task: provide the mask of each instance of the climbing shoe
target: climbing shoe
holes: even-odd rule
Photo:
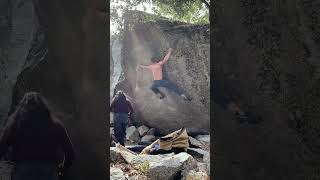
[[[158,93],[156,94],[157,98],[162,99],[164,99],[166,96],[162,93]]]

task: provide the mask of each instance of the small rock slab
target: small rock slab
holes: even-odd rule
[[[193,157],[202,158],[209,157],[209,152],[203,150],[199,148],[188,148],[187,151],[187,153],[193,156]]]
[[[138,131],[141,137],[142,136],[143,136],[148,132],[149,128],[147,126],[143,125],[139,127],[138,126]]]
[[[199,135],[195,137],[197,138],[196,139],[201,142],[208,144],[210,144],[210,135]]]
[[[119,168],[111,167],[110,168],[110,179],[113,180],[124,180],[126,179],[125,176],[124,172]]]
[[[150,128],[146,134],[147,135],[155,135],[156,129],[154,128]]]
[[[126,139],[131,141],[134,142],[139,142],[140,140],[139,132],[138,131],[136,127],[132,126],[131,126],[127,128],[126,131]]]
[[[210,175],[210,168],[207,163],[204,163],[198,162],[197,165],[200,172],[204,172],[208,175]]]
[[[183,152],[172,156],[170,157],[166,157],[162,159],[159,161],[152,161],[150,162],[149,175],[151,179],[158,180],[167,180],[171,179],[176,176],[179,171],[189,171],[189,170],[197,168],[197,163],[195,159],[190,155],[188,154]]]
[[[196,147],[201,148],[205,145],[204,144],[196,139],[190,136],[189,135],[190,144]]]
[[[154,142],[156,139],[156,137],[152,135],[146,135],[141,138],[141,142],[149,142],[147,143]]]
[[[112,162],[116,162],[120,160],[120,159],[123,160],[122,156],[121,155],[116,147],[110,147],[110,161]]]
[[[202,172],[197,172],[193,170],[189,171],[189,172],[183,180],[209,180],[209,177],[206,173]]]

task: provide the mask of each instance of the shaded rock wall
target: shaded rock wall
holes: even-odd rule
[[[35,10],[35,6],[32,1],[28,1],[24,3],[19,3],[15,1],[11,0],[12,1],[1,1],[0,4],[0,95],[0,122],[3,123],[5,122],[10,108],[13,89],[17,77],[23,68],[26,62],[27,57],[33,41],[39,28],[39,20]]]
[[[214,70],[215,78],[222,84],[226,91],[234,94],[245,108],[262,116],[266,120],[259,127],[245,127],[237,125],[231,117],[218,107],[215,108],[214,125],[216,136],[215,148],[216,177],[222,179],[317,179],[319,175],[319,125],[318,118],[320,114],[319,107],[319,20],[319,1],[305,1],[301,0],[285,1],[246,0],[234,2],[236,1],[216,1],[213,10],[215,15],[213,19],[214,38]]]
[[[104,24],[96,18],[92,11],[88,10],[89,5],[82,1],[33,1],[22,1],[22,8],[26,5],[35,5],[40,21],[40,26],[44,28],[45,36],[46,41],[40,39],[42,33],[38,34],[36,38],[31,35],[35,32],[30,28],[26,27],[17,29],[27,31],[25,36],[17,37],[20,44],[19,51],[10,54],[17,56],[15,61],[9,61],[22,64],[18,66],[11,65],[3,68],[9,75],[11,82],[11,90],[6,94],[1,92],[1,98],[5,97],[11,100],[6,100],[5,109],[9,110],[12,98],[12,102],[11,110],[14,110],[15,106],[25,92],[32,90],[39,91],[46,97],[55,116],[57,116],[64,122],[74,144],[76,152],[76,160],[71,169],[69,179],[105,179],[107,173],[106,166],[106,127],[106,103],[107,89],[106,78],[108,75],[106,70],[109,66],[107,59],[108,45],[103,37],[107,37]],[[27,46],[29,41],[22,39],[24,37],[33,39],[38,39],[39,43],[30,43],[30,46],[23,49],[20,46]],[[18,19],[22,20],[33,12],[31,7]],[[95,1],[99,7],[104,7],[104,2]],[[36,58],[34,52],[40,52],[43,56]],[[8,49],[14,50],[16,49],[7,45]],[[42,45],[37,49],[38,44]],[[31,24],[32,21],[26,21]]]
[[[210,100],[209,95],[209,83],[210,79],[209,74],[209,25],[193,25],[176,22],[172,22],[165,20],[158,20],[144,23],[140,23],[130,26],[130,21],[128,20],[123,42],[122,57],[122,66],[124,73],[124,80],[117,85],[115,89],[122,89],[132,97],[133,104],[137,114],[135,122],[158,128],[161,133],[168,133],[183,127],[192,127],[209,129],[209,104]],[[147,70],[142,70],[136,71],[137,64],[150,64],[150,58],[155,55],[162,59],[166,54],[169,47],[173,47],[173,53],[170,59],[164,66],[164,76],[184,90],[186,94],[193,98],[192,102],[186,102],[181,98],[165,89],[161,89],[168,97],[160,101],[149,88],[152,81],[152,74]]]

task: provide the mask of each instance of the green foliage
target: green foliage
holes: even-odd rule
[[[135,166],[135,169],[139,172],[144,174],[148,173],[149,169],[150,169],[150,165],[148,161],[144,161],[144,162]]]
[[[159,15],[171,17],[173,19],[185,22],[192,23],[209,23],[209,10],[208,10],[203,2],[199,0],[153,0],[154,5],[159,8],[154,11]]]
[[[152,10],[156,17],[166,17],[170,19],[190,23],[209,23],[209,10],[206,6],[203,1],[199,0],[112,0],[110,9],[111,11],[111,22],[113,26],[117,31],[112,34],[116,33],[121,35],[122,31],[124,28],[124,13],[130,10],[139,10],[145,11],[152,6]],[[145,16],[144,21],[154,21],[154,16]]]

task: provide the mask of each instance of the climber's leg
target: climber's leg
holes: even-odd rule
[[[164,93],[162,93],[159,89],[160,86],[161,88],[161,82],[160,84],[159,80],[154,80],[150,88],[155,94],[160,94],[160,99],[164,98],[165,97]]]
[[[182,97],[186,100],[191,100],[191,98],[188,98],[178,86],[172,82],[167,80],[160,80],[160,85],[158,86],[163,87],[164,87],[168,89],[168,90],[173,92],[178,95]]]

